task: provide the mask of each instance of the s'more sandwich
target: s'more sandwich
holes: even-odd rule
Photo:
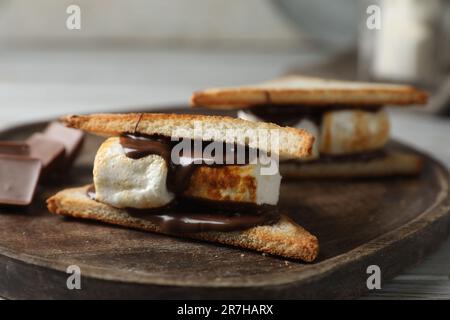
[[[427,93],[410,86],[389,84],[329,80],[299,76],[289,76],[260,84],[238,87],[208,89],[194,93],[191,98],[191,106],[213,109],[228,109],[237,110],[237,117],[252,121],[265,121],[307,130],[316,137],[311,157],[304,159],[298,159],[282,162],[280,166],[281,175],[288,177],[310,177],[314,178],[327,177],[372,177],[402,175],[416,175],[420,173],[423,160],[417,155],[390,147],[388,143],[390,123],[384,105],[404,106],[425,104],[428,97]]]
[[[291,219],[277,206],[279,197],[281,177],[277,166],[279,159],[300,159],[311,155],[314,137],[305,130],[227,117],[212,116],[140,113],[136,114],[100,114],[64,117],[61,121],[68,127],[107,137],[96,153],[93,169],[93,184],[61,191],[47,200],[49,210],[56,214],[94,220],[152,232],[219,243],[309,262],[313,261],[318,255],[318,239]]]

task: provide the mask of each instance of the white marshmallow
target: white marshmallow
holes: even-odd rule
[[[277,205],[279,198],[280,189],[281,181],[281,176],[279,172],[275,174],[265,175],[260,175],[261,167],[258,165],[254,165],[254,176],[256,179],[257,192],[256,195],[256,204],[259,205],[266,204],[273,205]]]
[[[123,148],[118,138],[111,138],[104,142],[98,151],[94,163],[94,181],[96,192],[96,199],[101,202],[105,203],[118,208],[136,208],[140,209],[161,207],[169,203],[174,199],[174,195],[166,189],[166,179],[168,171],[167,166],[163,158],[157,155],[152,155],[139,159],[131,159],[126,156]]]
[[[342,110],[326,112],[323,114],[320,138],[320,142],[319,149],[321,154],[342,155],[355,153],[379,149],[385,145],[389,137],[389,123],[387,113],[383,110],[374,112],[359,110]]]
[[[349,154],[373,150],[383,147],[386,143],[389,137],[389,122],[388,117],[385,111],[382,109],[376,112],[360,110],[346,110],[328,111],[323,114],[320,128],[312,121],[306,118],[300,120],[294,127],[306,130],[315,136],[316,140],[313,146],[312,155],[305,160],[318,158],[319,153],[334,155],[340,155]],[[238,112],[238,117],[250,121],[263,121],[262,119],[248,112],[242,110]]]

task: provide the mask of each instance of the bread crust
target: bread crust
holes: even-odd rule
[[[280,171],[284,178],[348,178],[371,177],[404,176],[414,176],[419,175],[422,170],[423,164],[423,159],[418,155],[410,153],[404,152],[391,151],[384,157],[367,161],[356,161],[334,162],[320,163],[316,162],[310,163],[286,162],[280,164]]]
[[[157,134],[173,137],[205,140],[205,133],[213,133],[214,137],[208,140],[234,142],[236,138],[244,135],[249,137],[247,145],[264,151],[277,153],[283,159],[305,158],[311,154],[315,137],[305,130],[287,127],[282,127],[272,123],[254,122],[229,117],[217,116],[191,115],[151,113],[130,113],[128,114],[103,114],[81,115],[72,115],[61,118],[62,122],[69,127],[83,130],[87,132],[102,136],[116,136],[122,133],[138,133],[150,135]],[[279,150],[275,150],[269,142],[274,133],[279,136]],[[228,129],[235,133],[232,137],[227,136]],[[202,127],[201,132],[194,128]]]
[[[171,234],[163,232],[158,226],[148,221],[130,216],[125,210],[115,208],[90,199],[87,195],[88,186],[63,190],[47,200],[47,205],[50,212],[60,215],[86,219],[96,220],[108,223],[145,231],[218,243],[261,252],[279,256],[311,262],[315,260],[319,251],[319,244],[316,237],[284,215],[275,225],[259,226],[243,231],[223,232],[207,232],[188,234]]]
[[[397,105],[426,104],[428,97],[428,93],[407,85],[355,82],[306,77],[300,76],[289,76],[259,84],[239,87],[212,88],[194,92],[191,97],[191,105],[195,107],[202,107],[214,109],[242,109],[257,105],[277,104],[284,105],[307,104],[313,106],[321,106],[329,104],[343,104],[361,107],[388,104]]]

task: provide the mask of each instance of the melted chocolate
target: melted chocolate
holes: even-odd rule
[[[289,160],[288,162],[294,161],[296,163],[302,163],[306,165],[316,163],[325,163],[348,162],[366,162],[378,159],[385,157],[387,152],[383,148],[378,150],[370,151],[358,153],[351,154],[335,155],[320,154],[319,158],[312,160],[301,162],[294,160]]]
[[[243,111],[253,114],[264,121],[275,123],[284,126],[294,126],[301,120],[305,118],[312,121],[317,125],[321,126],[322,117],[323,113],[328,111],[347,110],[363,110],[369,112],[377,112],[383,107],[379,105],[372,105],[363,107],[356,105],[345,105],[332,104],[328,105],[257,105]]]
[[[191,233],[212,231],[225,232],[248,229],[260,225],[269,225],[277,222],[280,217],[276,208],[261,206],[255,213],[236,211],[212,210],[207,207],[197,206],[182,200],[170,208],[161,210],[155,213],[155,209],[149,210],[144,210],[128,209],[127,211],[131,216],[149,221],[159,226],[163,231],[171,233]]]
[[[88,197],[92,200],[96,200],[95,186],[94,185],[90,186],[87,190],[87,192],[86,192]]]
[[[364,162],[373,160],[381,158],[386,156],[386,152],[383,148],[378,150],[368,151],[359,153],[349,154],[337,155],[333,155],[321,154],[319,159],[318,160],[318,161],[325,162],[338,162],[359,161]]]
[[[321,125],[322,113],[316,112],[303,112],[300,108],[292,106],[283,106],[270,105],[266,106],[256,106],[243,111],[248,112],[256,116],[260,119],[264,121],[274,123],[283,126],[289,126],[293,127],[301,120],[306,118],[306,119],[310,120],[317,125]]]
[[[164,159],[168,167],[167,186],[168,190],[176,194],[182,193],[188,186],[189,180],[196,168],[196,166],[191,164],[186,166],[178,165],[174,165],[171,159],[171,153],[172,147],[170,138],[160,136],[146,137],[134,135],[124,135],[120,137],[120,142],[124,149],[127,157],[134,159],[139,159],[154,154],[158,155]]]
[[[161,156],[165,161],[168,167],[167,186],[168,190],[178,195],[187,189],[191,177],[195,170],[202,165],[217,166],[225,165],[226,159],[231,159],[234,165],[243,165],[247,164],[257,155],[256,150],[252,150],[247,147],[241,147],[241,151],[245,152],[240,158],[238,155],[239,147],[235,144],[228,144],[220,142],[208,142],[193,140],[187,140],[186,143],[190,145],[190,154],[185,154],[183,148],[177,158],[173,159],[171,155],[173,148],[180,142],[172,140],[168,137],[157,135],[148,136],[144,135],[129,134],[125,134],[120,137],[120,142],[124,149],[127,157],[134,159],[139,159],[154,154]],[[210,150],[218,150],[221,143],[222,155],[213,153],[209,156],[205,157],[204,149],[210,147]]]
[[[149,221],[159,226],[164,232],[173,233],[188,233],[212,231],[220,231],[225,232],[248,229],[254,226],[272,224],[278,221],[280,216],[276,207],[268,205],[259,205],[226,201],[214,201],[186,199],[182,198],[182,193],[187,189],[191,176],[198,167],[203,165],[214,166],[221,166],[231,162],[235,165],[247,165],[257,156],[256,150],[234,144],[228,144],[220,142],[209,142],[193,140],[182,141],[191,148],[180,148],[180,154],[172,153],[173,148],[180,142],[172,140],[168,137],[156,135],[151,136],[132,134],[123,134],[120,138],[120,142],[125,151],[126,156],[132,159],[139,159],[154,154],[158,155],[164,159],[168,166],[167,189],[177,195],[176,200],[164,207],[153,209],[135,209],[129,208],[125,210],[132,216]],[[91,199],[95,200],[95,190],[92,186],[86,193]],[[222,154],[216,154],[216,150],[222,150]]]
[[[260,225],[269,225],[277,222],[280,217],[277,207],[268,205],[258,205],[234,202],[219,202],[199,200],[180,199],[162,208],[144,209],[125,209],[129,215],[141,219],[152,222],[160,227],[162,231],[170,233],[191,233],[213,231],[226,232],[249,229],[249,228]],[[87,193],[90,198],[95,200],[95,190],[93,186],[88,189]]]

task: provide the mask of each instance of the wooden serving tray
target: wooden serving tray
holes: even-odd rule
[[[418,262],[444,240],[450,231],[450,215],[449,174],[439,163],[424,154],[425,166],[423,174],[416,178],[400,178],[337,180],[283,181],[280,204],[289,210],[291,217],[318,237],[321,248],[320,255],[316,262],[307,264],[229,247],[131,230],[99,223],[58,217],[49,213],[45,206],[45,199],[62,188],[91,183],[93,158],[102,139],[89,135],[84,149],[74,168],[62,181],[40,186],[32,206],[25,209],[0,207],[0,296],[13,299],[36,298],[344,298],[357,297],[366,291],[367,267],[374,264],[381,268],[382,284],[405,268]],[[20,140],[44,127],[46,123],[35,123],[0,132],[0,139]],[[68,276],[66,270],[72,264],[81,268],[81,290],[68,290],[66,284]],[[180,109],[176,112],[193,112],[186,109]]]

